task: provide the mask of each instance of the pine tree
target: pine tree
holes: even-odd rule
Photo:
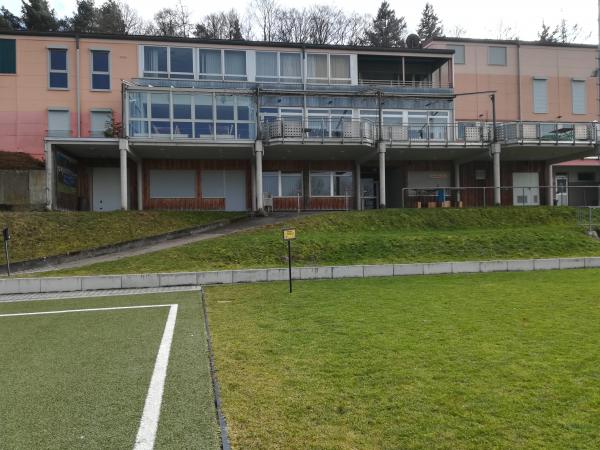
[[[97,31],[102,33],[115,34],[126,34],[126,27],[121,9],[118,3],[114,0],[106,0],[104,4],[97,10]]]
[[[97,19],[98,13],[93,0],[77,0],[77,9],[73,17],[69,20],[71,31],[85,33],[91,33],[97,31]]]
[[[8,9],[4,7],[0,7],[0,30],[23,30],[24,26],[20,18],[17,16],[11,13]]]
[[[367,41],[370,45],[378,47],[404,47],[404,36],[406,32],[407,25],[404,17],[397,18],[396,14],[387,1],[383,1],[381,4],[369,30],[367,30],[366,35]]]
[[[541,30],[538,33],[538,38],[539,42],[548,43],[554,43],[558,42],[557,36],[559,31],[557,26],[553,29],[547,25],[543,21]]]
[[[47,0],[29,0],[29,4],[23,0],[22,3],[22,20],[26,29],[30,31],[55,31],[59,30],[60,26],[55,14],[54,10],[49,7]]]
[[[423,10],[422,15],[418,29],[417,28],[417,33],[421,41],[421,42],[435,37],[439,37],[443,36],[443,28],[442,23],[437,16],[434,11],[433,6],[427,2]]]

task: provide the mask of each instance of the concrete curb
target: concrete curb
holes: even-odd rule
[[[207,224],[198,226],[133,240],[69,253],[65,254],[24,261],[18,261],[11,264],[11,268],[13,272],[20,272],[44,268],[64,263],[73,262],[92,257],[116,254],[130,250],[137,249],[167,241],[200,234],[215,230],[249,218],[245,216],[243,217],[228,219],[224,219]],[[0,266],[0,275],[6,275],[6,270],[4,266]]]
[[[0,295],[82,291],[107,289],[146,288],[229,284],[287,280],[287,268],[267,268],[263,269],[232,270],[197,272],[137,274],[93,276],[22,278],[0,278]],[[431,263],[334,266],[302,267],[293,269],[292,274],[294,279],[309,280],[322,279],[361,278],[373,277],[473,273],[509,272],[548,270],[559,270],[589,268],[600,268],[600,257],[587,257],[583,258],[560,258],[482,261],[441,262]]]

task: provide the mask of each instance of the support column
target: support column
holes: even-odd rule
[[[356,209],[360,211],[361,210],[363,209],[362,193],[361,178],[361,167],[359,162],[357,161],[355,164],[355,170],[356,184],[355,182],[356,190],[355,196],[356,198]]]
[[[263,145],[262,141],[257,140],[254,147],[255,155],[255,159],[256,171],[255,175],[256,193],[256,209],[259,214],[264,212],[263,197],[262,169]]]
[[[386,207],[386,166],[385,162],[386,148],[386,142],[378,142],[379,168],[379,207],[383,209]]]
[[[143,173],[142,160],[138,159],[136,163],[137,171],[137,202],[138,210],[141,211],[143,210]]]
[[[497,207],[501,205],[501,188],[500,165],[500,161],[501,143],[492,143],[491,146],[491,151],[493,158],[493,170],[494,192],[494,203]]]
[[[454,184],[455,188],[459,188],[461,187],[460,182],[460,163],[455,161],[454,166],[454,176],[455,180]],[[456,207],[458,207],[460,203],[461,199],[461,194],[460,189],[456,189],[456,199],[457,203]]]
[[[553,183],[554,185],[553,170],[553,165],[551,164],[547,164],[547,176],[548,182],[546,183],[548,187],[547,194],[547,204],[550,206],[554,206],[554,190]]]
[[[46,181],[46,210],[52,210],[55,208],[54,197],[55,188],[54,175],[54,152],[53,147],[51,143],[46,142],[44,152],[45,150],[45,159]]]
[[[251,158],[251,184],[252,212],[256,212],[257,207],[256,188],[256,170],[255,159]]]
[[[127,185],[128,187],[127,166],[127,155],[129,147],[127,139],[119,139],[120,161],[120,186],[121,208],[123,210],[128,210],[128,204],[127,197],[128,192]]]

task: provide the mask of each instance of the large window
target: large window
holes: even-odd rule
[[[317,84],[350,84],[351,80],[350,59],[349,55],[309,54],[307,56],[307,82]]]
[[[299,53],[259,52],[256,52],[256,81],[271,82],[285,82],[296,83],[301,82],[301,58]]]
[[[330,55],[330,67],[331,69],[330,82],[334,84],[349,84],[351,80],[350,67],[350,59],[349,55]]]
[[[169,77],[173,78],[194,79],[193,49],[191,48],[172,47],[170,50],[170,64]]]
[[[533,113],[548,113],[547,85],[547,79],[543,78],[533,78]]]
[[[228,80],[238,80],[242,81],[246,80],[246,51],[237,51],[225,50],[224,53],[225,79]]]
[[[496,65],[507,66],[507,47],[491,46],[488,49],[488,65]]]
[[[110,73],[110,52],[103,50],[91,50],[91,86],[92,90],[111,90]]]
[[[573,114],[586,114],[586,80],[572,80],[571,84],[572,88],[572,110]]]
[[[221,50],[215,50],[199,49],[199,75],[200,79],[221,79],[222,74],[221,61]]]
[[[278,81],[278,56],[277,52],[256,52],[256,81],[265,81],[269,82],[274,81]]]
[[[168,78],[168,58],[167,47],[162,47],[144,46],[144,77],[163,78]]]
[[[16,39],[0,39],[0,73],[5,74],[16,74]]]
[[[315,197],[324,196],[352,196],[353,182],[352,172],[346,171],[331,172],[329,171],[316,171],[310,173],[310,186],[311,196]]]
[[[307,80],[309,83],[326,84],[328,83],[328,54],[307,54]]]
[[[280,61],[280,77],[282,82],[286,82],[297,83],[302,81],[301,59],[301,55],[298,53],[279,53]]]
[[[302,173],[289,173],[279,171],[275,172],[263,172],[263,192],[269,193],[274,197],[295,197],[303,195],[303,188]]]
[[[67,49],[50,48],[49,51],[49,87],[53,89],[68,89],[68,70]]]
[[[209,138],[256,139],[256,109],[252,97],[246,96],[156,92],[150,93],[129,91],[128,95],[129,133],[130,137],[148,137],[148,135],[170,135],[174,138]]]
[[[454,63],[457,64],[465,64],[465,46],[463,45],[452,45],[448,44],[447,48],[455,51],[454,58]]]

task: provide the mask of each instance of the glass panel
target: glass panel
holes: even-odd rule
[[[234,120],[234,96],[216,96],[217,106],[217,120]]]
[[[199,74],[216,74],[220,75],[222,73],[221,66],[221,50],[199,50]],[[202,78],[208,78],[207,76]]]
[[[109,51],[92,51],[92,70],[95,72],[109,72]]]
[[[191,95],[185,94],[173,94],[173,115],[174,119],[192,119],[191,110]]]
[[[270,194],[275,197],[279,196],[278,179],[278,172],[263,172],[263,192]]]
[[[171,66],[170,71],[175,72],[191,74],[193,78],[193,50],[190,48],[170,48],[170,62]],[[175,75],[175,77],[181,77],[181,75]]]
[[[454,62],[457,64],[465,64],[465,46],[463,45],[447,45],[447,48],[455,51],[454,58]]]
[[[353,187],[352,172],[336,172],[334,175],[334,195],[339,196],[351,195]]]
[[[277,69],[277,52],[256,52],[256,77],[257,81],[276,81],[278,76]]]
[[[61,73],[51,72],[50,75],[50,87],[55,88],[67,88],[68,86],[68,77],[67,73]]]
[[[173,122],[173,133],[175,138],[191,138],[193,135],[192,126],[192,122]]]
[[[169,110],[169,94],[161,94],[153,93],[151,97],[151,118],[164,118],[168,119],[170,117]]]
[[[50,49],[50,70],[67,70],[67,49]]]
[[[95,89],[99,89],[106,90],[110,89],[110,76],[107,74],[92,74],[92,88]]]
[[[297,79],[295,80],[285,80],[288,81],[301,81],[302,74],[301,73],[301,58],[300,54],[292,53],[280,53],[280,72],[282,77],[292,77]]]
[[[166,121],[152,121],[151,124],[151,130],[153,135],[169,135],[170,133],[170,122]]]
[[[167,47],[156,47],[144,46],[144,72],[149,72],[153,73],[162,72],[167,72]]]
[[[297,196],[298,194],[302,195],[302,174],[282,174],[281,181],[282,196]]]
[[[255,120],[256,111],[253,104],[251,97],[237,97],[238,120],[251,121]]]
[[[311,196],[331,196],[330,187],[330,174],[331,173],[327,172],[315,173],[311,173],[310,178],[311,192]]]
[[[307,75],[309,79],[314,79],[317,81],[327,81],[328,76],[327,59],[327,54],[308,54],[307,57]]]
[[[133,137],[142,136],[148,136],[148,121],[132,120],[129,125],[129,135]]]
[[[143,92],[129,92],[129,116],[132,118],[146,118],[148,109],[147,99],[148,97],[147,93]]]
[[[237,126],[237,138],[242,139],[255,139],[256,137],[255,128],[255,124],[253,123],[238,123]]]
[[[214,133],[214,129],[213,124],[212,122],[196,122],[195,125],[195,136],[196,138],[200,138],[213,137]]]
[[[350,79],[350,55],[330,55],[331,73],[331,78],[344,79]]]
[[[216,126],[216,134],[222,136],[232,136],[232,138],[235,134],[235,125],[232,121],[232,123],[217,123]]]
[[[224,51],[225,67],[225,72],[226,78],[234,79],[238,79],[245,78],[246,74],[246,53],[242,51]],[[227,75],[232,75],[235,77],[227,77]]]
[[[491,46],[488,50],[488,63],[491,65],[506,65],[506,47],[497,47]]]
[[[212,102],[213,100],[212,95],[195,95],[195,119],[209,120],[213,120],[213,107]]]

